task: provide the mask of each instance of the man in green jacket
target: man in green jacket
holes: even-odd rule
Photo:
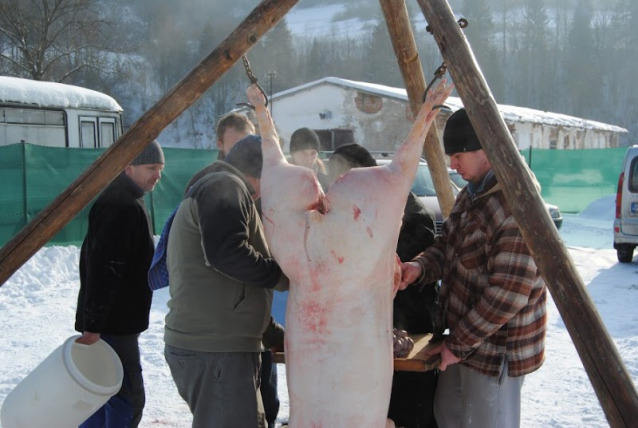
[[[263,407],[259,390],[260,357],[262,336],[271,319],[272,289],[279,284],[285,288],[286,278],[270,254],[263,232],[263,228],[254,200],[259,199],[262,162],[260,137],[251,135],[238,142],[222,161],[215,162],[210,172],[190,189],[176,213],[169,237],[167,262],[170,279],[170,295],[165,330],[165,357],[180,394],[188,404],[193,414],[193,426],[210,427],[265,427]]]

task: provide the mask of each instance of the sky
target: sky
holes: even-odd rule
[[[41,249],[0,288],[0,350],[0,402],[34,368],[69,337],[75,335],[73,328],[79,283],[78,270],[79,253],[77,247],[52,246]],[[638,378],[638,312],[638,257],[630,264],[618,264],[613,244],[614,195],[609,195],[594,202],[580,214],[565,214],[560,235],[635,385]],[[608,425],[593,389],[564,324],[551,298],[548,303],[548,329],[546,345],[546,361],[540,369],[525,378],[522,393],[522,428],[548,427],[604,427]],[[163,331],[168,291],[164,289],[154,293],[149,330],[141,334],[140,343],[147,400],[141,427],[190,427],[192,420],[188,407],[178,395],[163,355]],[[285,378],[285,365],[279,365],[279,393],[282,404],[278,421],[286,420],[289,410]],[[285,294],[276,293],[273,314],[283,323]]]

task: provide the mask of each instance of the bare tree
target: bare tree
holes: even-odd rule
[[[4,73],[39,80],[63,81],[78,71],[89,69],[97,70],[101,69],[105,48],[104,43],[106,39],[104,32],[109,24],[99,12],[97,0],[1,0],[0,6],[0,67]]]

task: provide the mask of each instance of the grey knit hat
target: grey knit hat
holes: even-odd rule
[[[230,164],[242,172],[256,178],[261,178],[263,159],[261,145],[261,137],[256,135],[248,135],[236,143],[226,155],[224,161],[229,164]]]
[[[162,148],[157,140],[153,140],[131,163],[131,165],[137,165],[160,164],[165,164],[165,160]]]
[[[446,123],[443,139],[444,146],[446,155],[452,155],[456,153],[476,151],[482,149],[482,147],[477,135],[470,121],[466,110],[463,108],[458,110],[450,116]]]
[[[313,130],[303,127],[305,128],[300,128],[293,132],[291,136],[290,143],[290,148],[289,150],[291,154],[301,150],[312,149],[316,150],[318,153],[320,150],[320,140],[317,134]]]

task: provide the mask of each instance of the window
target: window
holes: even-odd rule
[[[436,196],[436,193],[434,189],[434,184],[429,170],[427,165],[419,165],[413,185],[411,191],[418,196]]]
[[[30,109],[20,108],[6,107],[1,109],[0,118],[0,123],[31,125],[42,125],[63,126],[65,125],[64,116],[64,112],[51,110]]]
[[[354,143],[354,135],[353,130],[349,129],[333,129],[331,130],[314,130],[319,137],[321,146],[321,151],[333,151],[337,148],[343,145],[347,144]]]
[[[80,118],[80,147],[85,148],[94,148],[98,147],[97,143],[96,126],[97,118]]]
[[[116,139],[115,126],[115,120],[109,120],[107,121],[102,119],[100,122],[100,136],[99,147],[107,147],[113,144]]]
[[[628,178],[628,188],[630,192],[634,193],[638,193],[638,156],[632,160],[630,168],[630,175]]]

